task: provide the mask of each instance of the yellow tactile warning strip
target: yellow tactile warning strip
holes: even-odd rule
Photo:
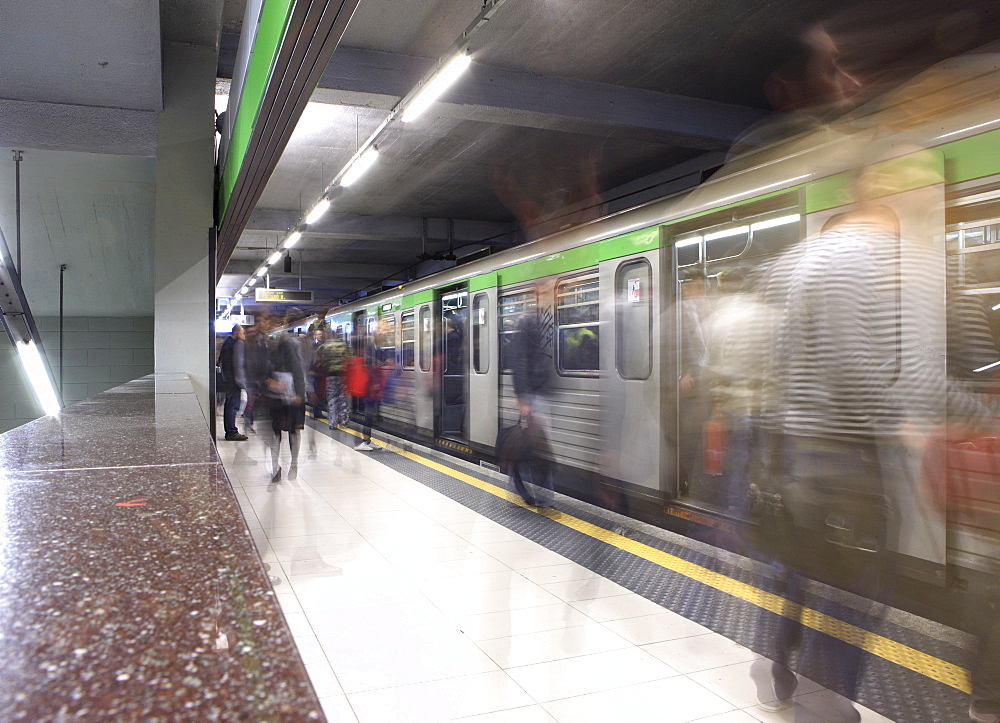
[[[398,448],[373,438],[372,443],[448,476],[468,484],[567,527],[772,613],[797,620],[803,625],[860,648],[872,654],[966,693],[971,693],[971,680],[967,670],[918,650],[820,612],[789,601],[781,597],[680,558],[559,511],[545,508],[537,509],[526,505],[519,496],[503,488],[446,466],[422,456]],[[360,432],[344,427],[337,428],[360,438]]]

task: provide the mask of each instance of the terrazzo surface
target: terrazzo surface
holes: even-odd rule
[[[41,419],[0,436],[0,720],[323,720],[323,715],[187,379],[151,376],[119,387],[66,410],[58,418]]]

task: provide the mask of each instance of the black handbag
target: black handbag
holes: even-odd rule
[[[513,468],[525,455],[525,428],[520,418],[515,424],[501,429],[498,433],[495,449],[497,461],[500,471],[505,474],[509,474]]]

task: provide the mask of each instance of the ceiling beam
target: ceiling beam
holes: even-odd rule
[[[352,263],[309,262],[303,264],[303,278],[321,278],[325,280],[331,280],[343,278],[361,278],[370,281],[380,280],[399,271],[400,264]],[[235,275],[241,279],[241,284],[261,266],[261,261],[231,259],[225,271],[225,275]],[[272,267],[271,278],[290,277],[298,277],[298,259],[293,256],[293,273],[285,273],[280,270],[281,263],[276,264],[277,270]]]
[[[766,117],[767,113],[758,109],[649,90],[564,78],[558,78],[473,63],[463,80],[442,97],[436,110],[439,115],[509,125],[559,130],[606,137],[610,135],[707,150],[725,150],[745,129]],[[341,47],[335,52],[322,76],[314,99],[330,103],[388,109],[434,66],[435,60],[355,48]]]
[[[304,235],[308,237],[353,240],[389,241],[396,240],[420,240],[422,236],[423,219],[419,217],[375,216],[329,212],[318,222],[310,226]],[[456,219],[452,223],[455,246],[472,243],[483,243],[495,246],[508,246],[515,242],[516,224]],[[301,213],[294,210],[257,208],[246,224],[246,232],[285,234],[301,220]],[[427,218],[427,237],[430,242],[443,242],[448,240],[448,219]]]
[[[0,146],[27,149],[39,149],[147,156],[155,156],[157,149],[158,112],[151,111],[5,99],[0,99]]]

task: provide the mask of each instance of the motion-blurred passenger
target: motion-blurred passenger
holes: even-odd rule
[[[712,473],[719,482],[716,500],[725,509],[742,518],[746,516],[752,467],[757,459],[755,454],[760,448],[758,437],[760,418],[764,347],[762,336],[767,334],[768,315],[766,310],[744,286],[748,274],[746,267],[735,267],[720,273],[718,277],[718,294],[705,327],[707,354],[705,377],[711,394],[713,422],[722,426],[718,450],[706,450],[705,456],[718,453],[720,457]]]
[[[270,352],[268,346],[269,318],[265,315],[258,315],[252,328],[245,341],[245,352],[248,389],[248,397],[244,412],[244,434],[255,433],[255,411],[266,392],[266,381],[268,372]]]
[[[384,336],[386,332],[384,324],[380,323],[375,334],[368,343],[363,345],[361,353],[368,376],[367,392],[362,399],[364,419],[363,438],[354,448],[359,451],[380,451],[383,447],[372,444],[371,434],[373,425],[378,421],[386,383],[395,363],[395,359],[384,352],[385,343]]]
[[[519,494],[529,506],[551,507],[554,496],[551,463],[547,458],[550,429],[550,407],[548,398],[551,388],[552,359],[537,313],[526,313],[518,320],[517,331],[512,337],[510,353],[513,387],[518,401],[519,421],[524,429],[522,450],[511,469],[511,480]]]
[[[349,420],[349,402],[344,377],[345,366],[349,355],[348,347],[343,338],[343,333],[341,328],[330,332],[330,338],[321,345],[316,351],[315,367],[322,369],[326,376],[326,395],[327,411],[329,428],[334,429],[339,425],[346,425]]]
[[[779,620],[772,674],[772,691],[761,691],[761,706],[776,710],[788,704],[798,682],[790,667],[793,649],[801,650],[800,671],[830,670],[832,689],[851,700],[855,699],[864,651],[855,645],[811,630],[800,616],[805,598],[805,579],[810,576],[873,601],[883,600],[890,575],[888,564],[888,506],[885,488],[886,460],[895,460],[899,443],[900,401],[891,390],[899,375],[896,365],[898,322],[895,293],[899,271],[887,261],[885,251],[896,248],[898,229],[887,214],[861,197],[854,211],[837,219],[819,235],[799,243],[776,260],[764,274],[760,289],[761,301],[775,312],[766,366],[764,424],[774,439],[770,475],[779,504],[761,524],[771,544],[769,551],[783,568],[784,595],[792,603]],[[825,713],[828,720],[858,721],[861,717],[849,702],[838,698],[837,707]]]
[[[701,268],[686,271],[682,286],[680,306],[680,335],[683,340],[678,377],[677,391],[680,409],[679,418],[679,468],[681,489],[704,497],[708,492],[699,489],[699,481],[702,468],[701,460],[704,425],[711,415],[712,407],[710,391],[705,378],[708,361],[708,350],[704,326],[711,312],[711,304],[708,294],[709,282]]]
[[[218,363],[222,370],[225,396],[223,421],[226,441],[245,441],[249,438],[237,430],[236,419],[242,397],[247,394],[246,366],[244,345],[245,331],[241,324],[235,324],[231,333],[224,342],[220,351]]]
[[[272,482],[279,482],[283,476],[279,461],[282,433],[287,434],[291,458],[288,473],[290,479],[296,478],[301,437],[300,430],[304,428],[305,406],[305,377],[301,360],[301,344],[294,336],[282,333],[271,355],[267,380],[268,408],[271,423],[268,442],[272,465]]]

